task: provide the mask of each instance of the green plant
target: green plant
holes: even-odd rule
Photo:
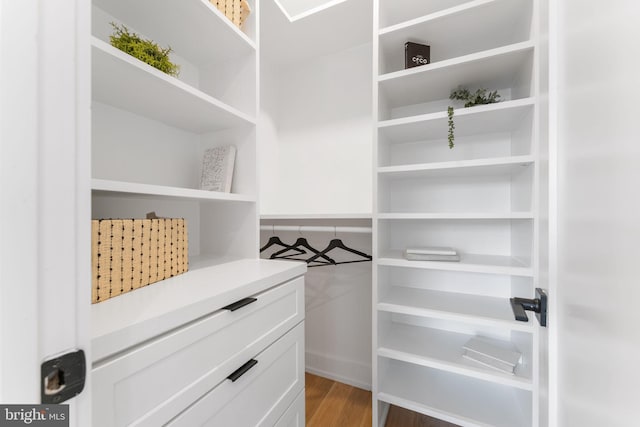
[[[453,107],[449,106],[447,110],[448,116],[448,137],[449,147],[451,150],[454,146],[454,131],[455,127],[453,119],[454,114],[454,110]]]
[[[456,90],[452,91],[449,98],[455,100],[465,101],[464,108],[471,107],[477,105],[489,104],[499,102],[500,95],[495,91],[488,92],[488,90],[483,88],[477,90],[473,93],[467,89],[461,87]],[[454,148],[454,142],[455,138],[454,131],[455,127],[453,119],[454,111],[453,107],[449,106],[447,110],[448,118],[448,140],[450,149]]]
[[[475,93],[471,93],[468,89],[464,88],[459,88],[456,90],[452,91],[450,95],[450,99],[454,100],[458,100],[465,101],[464,107],[471,107],[477,105],[489,104],[499,102],[500,95],[495,91],[489,92],[487,95],[487,89],[481,88],[482,89],[477,89]]]
[[[153,41],[141,38],[138,34],[129,31],[127,27],[123,25],[119,25],[112,22],[111,24],[114,29],[114,34],[110,36],[111,45],[136,58],[171,76],[177,77],[179,73],[179,66],[173,63],[169,59],[169,55],[172,51],[171,47],[162,48]]]

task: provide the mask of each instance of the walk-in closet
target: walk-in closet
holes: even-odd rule
[[[0,0],[0,426],[31,424],[76,427],[419,427],[514,427],[633,426],[638,420],[636,358],[639,351],[636,269],[639,206],[633,184],[639,180],[637,137],[640,5],[630,0],[81,0],[68,2]]]

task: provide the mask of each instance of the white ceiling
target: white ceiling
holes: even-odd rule
[[[261,3],[261,49],[263,60],[276,65],[285,65],[319,56],[323,56],[366,43],[371,42],[373,35],[372,0],[293,0],[266,0]],[[285,7],[290,7],[290,13]]]

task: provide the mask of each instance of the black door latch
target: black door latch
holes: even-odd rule
[[[545,291],[540,288],[535,288],[536,298],[534,299],[528,299],[516,297],[510,299],[510,303],[516,320],[519,321],[528,322],[528,318],[525,310],[536,312],[536,316],[541,326],[546,327],[547,323],[547,295]]]
[[[82,392],[84,388],[86,376],[86,367],[85,354],[83,350],[77,350],[54,358],[46,361],[41,365],[41,404],[47,404],[51,403],[58,404],[70,399]]]

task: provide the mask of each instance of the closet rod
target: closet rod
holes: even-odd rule
[[[261,225],[260,230],[263,231],[284,231],[301,232],[299,233],[308,232],[345,233],[372,233],[372,227],[360,227],[338,226],[310,226],[304,225],[300,226],[274,225]]]

